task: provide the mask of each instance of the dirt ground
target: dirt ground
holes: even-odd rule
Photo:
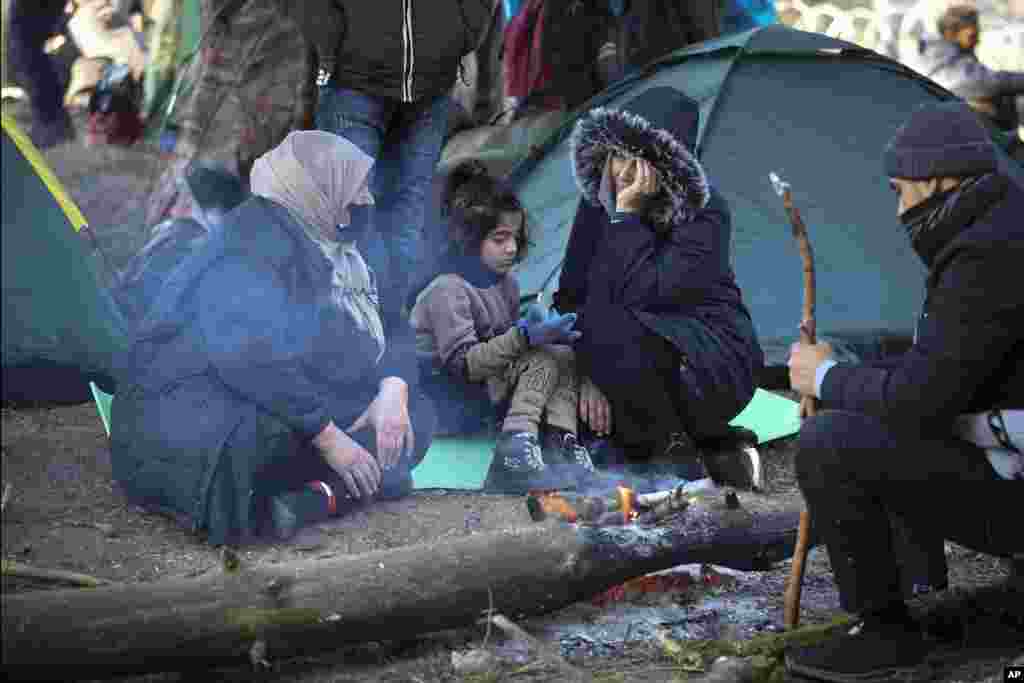
[[[120,582],[153,582],[169,577],[192,577],[220,569],[218,553],[168,521],[130,505],[112,480],[108,441],[93,405],[70,406],[5,405],[2,411],[3,479],[13,491],[2,516],[3,558],[42,568],[69,570]],[[255,548],[241,553],[246,563],[274,563],[391,548],[531,523],[522,500],[513,496],[419,493],[401,501],[383,503],[302,533],[292,545]],[[559,671],[529,663],[536,658],[522,644],[491,635],[489,645],[503,660],[502,674],[488,678],[462,676],[452,669],[452,652],[481,645],[484,629],[474,627],[404,642],[374,643],[318,657],[277,661],[259,680],[315,682],[366,681],[563,680]],[[930,672],[930,681],[1002,681],[1002,667],[1024,652],[1024,610],[1007,616],[1007,605],[1021,604],[1020,594],[1007,583],[1008,567],[995,559],[950,544],[951,594],[990,587],[971,598],[969,608],[942,611],[952,621],[973,625],[968,635],[946,649],[941,664]],[[159,158],[150,147],[87,149],[78,141],[45,154],[87,217],[117,267],[145,240],[143,202]],[[613,627],[643,605],[596,606],[583,602],[554,615],[521,622],[522,628],[557,647],[574,665],[605,676],[601,680],[656,681],[681,680],[686,675],[651,637],[608,638],[604,648],[569,632]],[[730,578],[713,589],[699,587],[673,599],[685,605],[690,615],[724,626],[691,628],[700,637],[744,637],[781,628],[783,593],[789,562],[761,574],[723,573]],[[817,548],[812,552],[805,581],[802,618],[805,623],[825,623],[840,614],[826,554]],[[796,498],[791,439],[764,448],[769,495]],[[131,681],[253,680],[254,674],[247,666],[198,674],[156,674]],[[3,593],[48,589],[51,585],[4,576]],[[4,106],[24,122],[22,106]]]

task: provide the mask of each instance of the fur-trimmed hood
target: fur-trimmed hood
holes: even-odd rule
[[[599,107],[590,111],[577,121],[570,139],[574,175],[578,188],[590,202],[597,204],[606,161],[610,153],[645,159],[653,165],[667,194],[667,201],[652,209],[651,218],[660,225],[691,221],[699,210],[707,205],[710,195],[709,185],[704,169],[691,150],[695,146],[696,128],[699,112],[696,103],[670,88],[653,88],[618,110]]]

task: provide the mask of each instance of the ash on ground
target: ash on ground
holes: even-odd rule
[[[562,655],[568,658],[611,657],[623,654],[629,646],[644,642],[655,642],[660,635],[681,641],[714,640],[746,640],[763,633],[783,631],[783,615],[779,596],[783,594],[785,578],[776,573],[742,572],[719,567],[684,565],[653,576],[689,577],[689,589],[619,594],[614,602],[597,600],[572,606],[538,623],[540,639],[559,646]],[[826,577],[807,576],[804,583],[802,606],[812,612],[832,612],[838,608],[839,600],[833,582]]]

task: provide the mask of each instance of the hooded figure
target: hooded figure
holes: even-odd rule
[[[145,506],[172,514],[194,531],[204,531],[212,545],[245,540],[271,522],[274,534],[287,538],[303,524],[348,510],[352,499],[401,496],[412,488],[410,470],[426,451],[433,429],[432,413],[410,388],[416,378],[411,339],[384,340],[372,274],[346,233],[349,206],[372,201],[365,184],[372,160],[348,141],[326,132],[297,131],[253,164],[251,197],[214,227],[203,245],[168,276],[119,364],[118,390],[112,407],[112,470],[130,498]]]
[[[730,214],[725,200],[713,189],[693,151],[698,134],[699,110],[697,103],[670,87],[649,89],[619,110],[595,108],[578,122],[571,139],[574,174],[583,197],[578,207],[554,303],[560,312],[576,311],[582,338],[575,346],[580,373],[594,384],[611,407],[611,439],[634,456],[663,456],[670,461],[683,457],[676,447],[697,440],[721,437],[728,432],[727,423],[745,407],[755,392],[755,373],[763,366],[763,355],[730,264]],[[655,189],[637,212],[620,213],[616,194],[626,187],[615,168],[641,159],[652,170]]]
[[[944,540],[951,540],[975,550],[1009,558],[1024,551],[1018,518],[1009,511],[1019,508],[1024,480],[1024,291],[1018,284],[1024,256],[1024,187],[1021,168],[994,145],[978,115],[960,101],[922,105],[896,133],[884,153],[884,170],[897,194],[892,202],[912,246],[928,269],[923,307],[913,345],[900,357],[865,364],[835,363],[829,344],[794,344],[789,363],[793,389],[820,397],[822,410],[802,424],[796,466],[798,480],[816,529],[827,548],[843,608],[860,616],[858,625],[828,642],[788,653],[787,664],[797,674],[830,681],[873,680],[910,676],[937,643],[922,637],[921,626],[910,617],[904,599],[947,585]]]

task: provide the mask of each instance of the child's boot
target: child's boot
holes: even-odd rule
[[[588,450],[580,441],[576,434],[558,427],[548,426],[546,432],[544,443],[544,456],[548,466],[557,472],[563,473],[567,484],[580,488],[585,488],[596,473],[596,469]]]
[[[485,484],[485,490],[509,494],[524,494],[532,490],[563,488],[562,484],[545,463],[537,435],[523,431],[510,431],[501,433],[498,437],[495,452]]]

